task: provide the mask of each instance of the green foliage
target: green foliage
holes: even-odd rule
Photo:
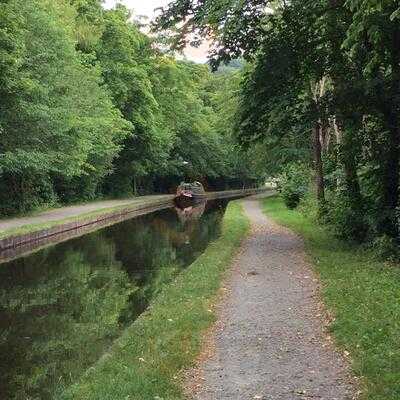
[[[12,215],[18,212],[26,213],[42,207],[49,207],[53,206],[57,203],[58,199],[49,177],[44,174],[26,172],[25,174],[3,173],[0,180],[0,214],[5,215]]]
[[[264,147],[267,172],[275,176],[289,163],[314,161],[316,193],[319,202],[321,215],[327,211],[338,235],[352,239],[361,240],[387,235],[397,240],[400,236],[396,213],[399,202],[400,162],[400,49],[399,5],[397,1],[357,0],[345,1],[323,0],[306,0],[280,1],[254,0],[250,1],[174,0],[165,9],[157,21],[158,27],[169,31],[172,41],[179,48],[195,35],[212,38],[214,46],[210,54],[215,65],[238,55],[244,56],[250,63],[241,89],[237,120],[239,140],[251,147],[255,144]]]
[[[336,236],[342,239],[351,240],[355,240],[361,242],[368,236],[368,226],[365,219],[365,211],[362,206],[358,204],[354,204],[354,200],[346,192],[339,192],[334,195],[330,203],[328,203],[328,211],[326,217]]]
[[[148,72],[150,60],[150,43],[146,36],[140,32],[138,27],[129,21],[130,15],[126,8],[120,6],[114,10],[108,11],[104,17],[104,29],[97,48],[96,55],[103,72],[103,76],[115,104],[127,120],[131,122],[133,128],[123,144],[123,148],[114,164],[114,173],[109,177],[108,191],[114,194],[131,194],[133,190],[133,180],[144,177],[154,171],[156,162],[166,156],[162,153],[169,149],[162,146],[163,141],[155,127],[155,115],[157,104],[154,98],[150,78]]]
[[[213,98],[231,96],[232,87],[215,84],[218,78],[210,72],[208,67],[175,60],[159,52],[150,37],[143,33],[125,6],[119,5],[110,10],[104,10],[100,0],[9,0],[0,3],[0,188],[9,188],[1,194],[0,214],[5,215],[24,212],[40,207],[85,200],[91,200],[104,195],[124,195],[143,192],[171,191],[184,178],[197,179],[218,187],[241,186],[258,178],[251,165],[238,171],[236,165],[243,155],[233,143],[230,122],[225,128],[219,120]],[[227,114],[235,112],[233,107],[225,110]],[[188,162],[189,168],[183,168],[184,161]]]
[[[214,38],[214,46],[211,52],[214,67],[218,67],[221,61],[227,62],[249,55],[252,51],[256,51],[260,42],[260,35],[266,7],[270,5],[270,0],[250,0],[245,2],[232,0],[217,1],[213,0],[202,0],[198,1],[192,0],[175,0],[169,3],[155,23],[155,29],[168,30],[171,36],[170,40],[174,48],[183,49],[190,42],[196,44],[202,40],[200,36]]]
[[[399,247],[397,241],[391,237],[387,236],[388,235],[384,235],[379,237],[375,238],[371,245],[372,252],[376,257],[379,260],[389,261],[394,262],[398,262],[400,256]]]
[[[50,181],[52,176],[68,179],[90,174],[98,180],[102,178],[109,169],[111,161],[119,149],[119,143],[125,135],[128,124],[122,119],[120,114],[112,105],[107,93],[103,88],[99,69],[86,64],[83,57],[76,52],[71,29],[68,25],[63,25],[57,2],[51,5],[41,0],[24,2],[17,0],[11,0],[3,9],[13,21],[4,28],[15,33],[21,45],[16,62],[18,68],[7,68],[6,76],[12,74],[2,85],[1,111],[0,122],[2,133],[0,141],[1,156],[0,161],[0,172],[4,186],[6,179],[10,188],[8,206],[0,212],[14,211],[19,212],[47,202],[50,195],[39,196],[43,192],[35,186],[38,176],[43,181]],[[15,20],[21,23],[16,25]]]
[[[308,192],[309,184],[310,181],[308,168],[301,164],[290,164],[286,166],[284,172],[280,175],[279,184],[279,189],[281,193],[286,206],[290,209],[294,209],[298,206],[300,202]]]

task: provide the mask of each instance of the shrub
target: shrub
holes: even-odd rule
[[[372,249],[374,254],[378,259],[382,260],[391,261],[395,262],[399,260],[400,253],[399,248],[397,241],[393,238],[387,235],[383,235],[376,238],[372,243]]]
[[[283,198],[285,205],[290,209],[295,209],[299,204],[302,199],[308,191],[309,181],[309,171],[304,165],[296,163],[298,164],[290,164],[286,166],[285,170],[281,176],[279,182],[279,188]]]
[[[30,212],[41,207],[48,207],[57,204],[57,197],[53,189],[50,179],[46,176],[33,173],[15,174],[3,173],[0,177],[0,216],[7,216]]]
[[[331,225],[335,234],[338,238],[360,242],[364,241],[366,239],[368,231],[368,226],[365,217],[364,208],[360,202],[356,202],[352,199],[343,191],[339,191],[329,203],[327,212],[328,214],[327,219]]]
[[[302,198],[298,207],[299,211],[305,216],[311,220],[317,222],[326,223],[326,214],[321,215],[321,205],[316,198],[314,193],[308,191]]]

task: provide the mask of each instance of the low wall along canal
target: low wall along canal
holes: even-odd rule
[[[191,209],[181,210],[171,207],[129,219],[130,214],[118,214],[111,225],[40,250],[0,265],[0,398],[9,400],[30,399],[48,400],[53,398],[76,380],[105,353],[116,338],[144,311],[155,296],[185,268],[191,264],[220,233],[221,223],[228,200],[215,199]],[[124,220],[116,224],[119,218]]]
[[[0,240],[0,263],[5,262],[47,246],[77,237],[107,226],[115,224],[130,218],[173,207],[173,195],[166,195],[164,196],[156,196],[152,199],[147,196],[146,201],[142,202],[138,201],[129,205],[108,211],[106,210],[100,214],[85,216],[78,216],[67,222],[56,223],[52,226],[48,228],[43,228],[33,229],[28,233],[9,236]],[[207,192],[207,200],[241,197],[257,193],[266,189],[249,189],[245,190],[240,190],[213,192]]]

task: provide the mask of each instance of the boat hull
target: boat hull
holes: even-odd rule
[[[180,208],[184,208],[196,205],[205,201],[207,197],[206,196],[205,194],[201,195],[193,195],[189,196],[181,194],[174,197],[174,204]]]
[[[193,203],[204,201],[206,198],[206,194],[203,187],[199,182],[189,183],[182,183],[178,186],[176,195],[175,202],[179,207],[182,203],[183,206],[188,205],[188,206],[193,205]]]

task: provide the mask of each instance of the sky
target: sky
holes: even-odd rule
[[[119,2],[125,5],[130,9],[133,9],[136,15],[142,15],[152,19],[156,14],[154,10],[158,7],[166,6],[171,0],[105,0],[103,5],[107,8],[111,8],[118,2]],[[189,47],[185,50],[185,54],[188,59],[199,63],[203,63],[207,61],[207,54],[208,46],[205,44],[197,48]]]

